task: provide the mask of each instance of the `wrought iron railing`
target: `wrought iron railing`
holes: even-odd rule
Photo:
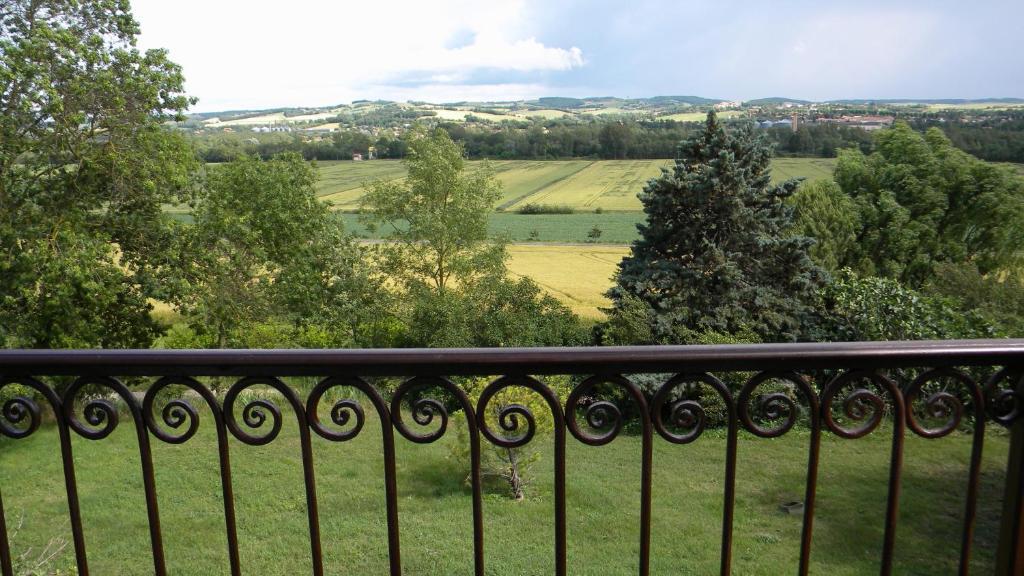
[[[411,441],[429,444],[444,435],[449,409],[463,410],[467,417],[470,446],[474,571],[485,574],[481,457],[482,441],[505,447],[521,447],[533,440],[536,415],[522,404],[501,405],[496,422],[486,416],[497,393],[510,387],[525,387],[541,397],[553,421],[554,566],[557,575],[566,575],[566,437],[591,445],[610,443],[629,423],[642,444],[638,573],[650,573],[653,446],[658,437],[677,445],[695,442],[708,424],[703,397],[692,393],[697,387],[717,398],[726,444],[720,559],[720,574],[731,573],[738,437],[742,429],[762,439],[782,436],[797,426],[809,430],[798,574],[808,573],[814,524],[819,455],[823,432],[843,438],[862,438],[883,426],[892,436],[880,574],[893,574],[905,437],[908,432],[924,438],[941,438],[958,429],[972,435],[959,552],[959,573],[968,574],[977,515],[980,466],[986,428],[993,423],[1010,429],[1010,448],[996,562],[998,574],[1024,574],[1024,427],[1021,380],[1024,369],[1024,340],[894,343],[860,343],[559,349],[178,351],[0,351],[0,390],[17,383],[35,393],[9,398],[2,407],[0,432],[15,441],[32,435],[46,418],[47,406],[57,429],[76,564],[80,575],[89,572],[71,436],[97,440],[107,437],[126,416],[133,421],[141,466],[155,575],[167,574],[150,441],[185,443],[197,432],[200,404],[212,415],[219,455],[224,521],[231,574],[241,574],[229,446],[231,437],[251,446],[274,442],[286,416],[277,404],[284,403],[298,421],[313,574],[323,575],[322,535],[311,444],[315,435],[339,443],[359,435],[368,408],[380,417],[390,573],[402,573],[394,430]],[[470,375],[493,377],[475,404],[453,380]],[[576,374],[575,385],[563,402],[544,382],[545,375]],[[0,499],[0,565],[5,576],[12,575],[12,557]],[[322,378],[304,398],[281,378],[310,375]],[[326,392],[337,387],[360,391],[367,400],[345,399],[321,407]],[[668,374],[663,383],[646,394],[631,378],[637,374]],[[204,381],[209,377],[236,377],[220,397]],[[405,379],[386,395],[374,383],[379,376]],[[160,396],[171,387],[191,389],[191,398]],[[239,396],[253,387],[274,389],[275,396]],[[741,373],[753,373],[732,389],[722,379]],[[426,432],[409,425],[408,417],[420,426],[435,425]],[[615,402],[599,397],[617,391]],[[330,413],[330,423],[321,421],[321,413]]]

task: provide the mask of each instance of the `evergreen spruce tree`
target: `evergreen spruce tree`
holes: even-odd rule
[[[823,284],[824,274],[807,256],[812,239],[786,234],[794,216],[783,200],[796,190],[797,179],[772,186],[770,179],[770,147],[748,127],[731,134],[726,132],[711,111],[702,134],[680,144],[674,168],[651,180],[640,195],[647,221],[638,225],[641,238],[633,243],[631,254],[621,262],[610,296],[615,304],[612,315],[630,300],[641,299],[650,309],[651,335],[656,342],[686,342],[696,333],[711,331],[730,334],[753,331],[765,341],[792,341],[806,336],[814,311],[812,302],[816,289]]]

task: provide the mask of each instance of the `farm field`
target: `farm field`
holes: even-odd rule
[[[509,273],[514,277],[525,276],[531,278],[546,291],[556,297],[581,317],[592,320],[604,319],[604,314],[598,309],[608,307],[611,303],[603,294],[612,284],[612,277],[619,262],[629,251],[628,247],[601,245],[530,245],[516,244],[509,247],[510,258],[508,264]]]
[[[231,437],[230,448],[242,573],[267,575],[310,574],[309,539],[295,416],[283,405],[281,436],[266,446],[246,446]],[[887,425],[860,440],[845,440],[823,433],[810,573],[849,576],[876,575],[882,540],[891,433]],[[568,565],[579,575],[625,575],[637,573],[640,437],[625,433],[609,445],[593,448],[567,438],[567,519]],[[673,445],[656,436],[653,446],[652,574],[697,575],[717,574],[719,561],[725,434],[712,428],[691,445]],[[366,423],[358,438],[338,444],[313,435],[312,443],[326,574],[387,574],[386,526],[379,420],[365,399]],[[398,506],[403,570],[407,575],[472,575],[471,500],[464,467],[448,456],[459,435],[452,430],[434,444],[416,445],[396,434]],[[799,429],[771,441],[742,432],[739,439],[732,573],[753,576],[773,576],[797,571],[801,518],[779,512],[779,503],[802,498],[806,467],[808,434]],[[153,574],[137,448],[131,419],[125,418],[108,438],[93,442],[74,436],[76,473],[92,574],[144,575]],[[203,409],[197,435],[183,445],[170,445],[151,437],[168,573],[191,576],[229,573],[213,418]],[[894,574],[955,574],[971,437],[960,432],[941,440],[926,440],[907,432]],[[45,425],[26,440],[1,439],[0,482],[9,529],[24,519],[12,545],[15,557],[30,546],[38,553],[52,537],[71,538],[55,426]],[[498,484],[487,484],[484,498],[485,556],[489,574],[549,574],[553,572],[553,480],[550,436],[533,441],[540,453],[524,502],[513,502]],[[991,574],[997,535],[1008,441],[1004,433],[989,428],[985,437],[972,574]],[[74,558],[70,543],[52,568],[67,568]],[[449,427],[464,427],[463,415],[453,414]],[[321,420],[328,423],[330,402],[325,398]],[[295,386],[308,391],[309,381],[288,379]]]
[[[571,160],[527,161],[507,160],[490,162],[504,187],[499,209],[513,211],[525,204],[565,204],[578,210],[641,211],[641,205],[636,196],[648,180],[659,175],[661,169],[672,165],[672,160]],[[321,198],[332,203],[337,210],[355,211],[364,192],[363,185],[378,179],[388,180],[402,177],[405,173],[400,161],[377,160],[365,162],[319,162],[321,177],[317,190]],[[773,162],[773,179],[777,181],[804,176],[811,180],[830,177],[836,160],[824,158],[775,158]],[[480,161],[469,161],[469,170],[480,165]]]
[[[489,230],[491,234],[505,237],[512,242],[536,242],[579,243],[596,242],[604,244],[629,244],[639,236],[635,226],[644,218],[641,212],[605,212],[601,214],[590,212],[580,212],[572,214],[537,214],[525,215],[507,212],[496,212],[489,216]],[[380,231],[371,231],[359,221],[359,215],[352,213],[337,213],[337,217],[344,222],[346,230],[361,238],[370,239],[379,239],[383,237]],[[588,236],[595,227],[602,232],[596,240]]]

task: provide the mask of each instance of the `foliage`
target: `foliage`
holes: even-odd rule
[[[808,251],[814,262],[829,271],[838,270],[844,258],[852,251],[857,240],[858,222],[853,201],[832,181],[819,180],[802,184],[787,202],[794,208],[794,222],[789,232],[796,236],[813,238],[815,242]]]
[[[572,207],[565,204],[541,204],[527,203],[518,207],[515,211],[519,214],[529,215],[538,214],[573,214],[576,210]]]
[[[979,314],[994,326],[999,334],[1013,338],[1024,337],[1024,273],[1019,269],[1013,269],[1001,274],[982,275],[972,263],[964,264],[937,264],[935,270],[935,278],[924,287],[924,291],[929,294],[959,300],[961,309],[965,312]]]
[[[794,340],[804,335],[813,312],[812,296],[823,280],[821,270],[814,266],[807,254],[810,239],[785,235],[792,224],[792,210],[783,202],[797,187],[797,180],[774,186],[770,185],[770,148],[749,129],[728,135],[711,112],[703,134],[681,144],[675,167],[647,185],[640,197],[648,220],[639,226],[641,238],[633,244],[632,253],[621,262],[613,289],[608,293],[618,307],[626,293],[642,299],[652,310],[652,334],[657,341],[678,341],[682,330],[733,333],[748,327],[767,341]]]
[[[411,310],[405,344],[418,347],[497,347],[520,346],[561,346],[582,344],[585,336],[577,318],[566,306],[544,291],[530,278],[511,279],[501,278],[472,284],[442,293],[422,289],[414,290],[411,296]]]
[[[165,298],[180,286],[168,261],[176,227],[161,206],[186,202],[191,195],[197,166],[188,143],[162,125],[167,120],[179,119],[191,100],[184,96],[182,71],[160,50],[139,51],[134,45],[139,29],[125,1],[60,2],[53,0],[11,0],[0,13],[0,321],[0,345],[30,347],[147,347],[159,330],[149,317],[149,298]]]
[[[366,270],[359,247],[345,236],[341,224],[314,195],[315,171],[296,154],[285,154],[268,161],[245,156],[212,170],[194,209],[194,224],[189,230],[186,253],[193,256],[187,271],[190,289],[179,305],[199,335],[209,331],[213,345],[219,347],[244,345],[253,336],[247,332],[271,318],[300,327],[318,326],[332,336],[316,340],[335,347],[352,345],[358,341],[360,328],[380,314],[379,287]],[[279,340],[274,347],[287,347],[288,338]]]
[[[497,479],[505,485],[511,498],[519,502],[526,498],[526,490],[535,479],[534,466],[541,458],[540,446],[555,428],[550,408],[542,396],[524,387],[518,386],[509,386],[495,395],[488,404],[489,411],[485,416],[487,424],[491,430],[504,434],[499,421],[499,416],[502,410],[514,405],[523,407],[533,414],[536,427],[534,437],[526,446],[511,448],[500,447],[481,439],[481,472],[484,479]],[[467,426],[458,421],[456,442],[450,444],[450,456],[468,469],[470,462],[470,445]],[[475,407],[485,387],[491,382],[486,378],[466,378],[461,385]],[[569,378],[565,376],[552,376],[545,379],[545,384],[558,396],[560,404],[564,403],[570,387]],[[525,420],[520,418],[519,423],[525,427]]]
[[[854,200],[858,221],[857,240],[840,263],[864,275],[875,275],[896,279],[912,287],[920,287],[933,277],[935,264],[941,262],[973,262],[983,274],[1013,267],[1024,247],[1024,181],[1008,169],[980,161],[956,149],[938,129],[930,129],[924,136],[898,121],[893,128],[879,131],[876,137],[876,151],[868,156],[857,150],[843,151],[834,175],[842,190]]]
[[[996,336],[995,329],[980,315],[973,311],[963,311],[957,300],[926,295],[903,286],[894,280],[876,277],[858,277],[848,268],[839,272],[824,293],[823,308],[828,341],[906,340],[984,338]]]
[[[500,196],[500,184],[487,166],[470,174],[465,173],[462,149],[442,130],[427,132],[418,129],[409,139],[409,151],[405,161],[409,174],[404,181],[379,181],[371,185],[360,203],[365,221],[386,225],[390,230],[390,243],[379,246],[383,269],[390,275],[401,280],[409,290],[428,285],[440,292],[445,291],[453,277],[468,281],[475,278],[499,275],[504,270],[505,244],[488,239],[487,216]]]

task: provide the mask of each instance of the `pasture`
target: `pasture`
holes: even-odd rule
[[[527,203],[568,205],[580,211],[641,211],[641,205],[636,196],[650,178],[658,177],[662,169],[672,166],[672,160],[561,160],[539,161],[502,160],[489,162],[503,185],[503,194],[497,209],[513,211]],[[375,180],[390,180],[403,177],[406,171],[399,161],[375,160],[364,162],[322,162],[318,164],[321,178],[317,188],[319,196],[339,210],[352,211],[358,208],[359,200],[365,191],[363,186]],[[803,177],[813,180],[830,177],[836,160],[824,158],[775,158],[773,162],[773,180],[780,181],[788,178]],[[479,167],[483,161],[468,161],[469,171]]]
[[[588,447],[569,437],[567,444],[567,514],[568,560],[572,575],[635,575],[638,554],[640,437],[625,433],[606,447]],[[309,540],[295,417],[283,407],[281,436],[266,446],[245,446],[232,437],[229,443],[243,574],[310,574]],[[810,573],[849,576],[877,573],[881,546],[891,435],[886,424],[868,437],[851,441],[823,434]],[[701,575],[718,573],[725,435],[714,428],[684,447],[655,438],[653,463],[652,574]],[[387,557],[384,494],[379,421],[365,400],[367,423],[357,438],[340,444],[312,437],[326,574],[387,574]],[[471,498],[464,467],[447,455],[459,436],[451,430],[439,442],[418,446],[396,435],[399,524],[405,575],[472,574]],[[800,429],[770,441],[742,432],[739,438],[733,574],[772,576],[796,571],[802,520],[779,511],[779,503],[802,498],[809,434]],[[106,440],[90,441],[74,436],[74,449],[81,508],[92,574],[152,575],[152,567],[135,433],[128,417]],[[228,574],[227,551],[213,418],[203,410],[197,435],[183,445],[169,445],[151,437],[166,557],[170,575]],[[907,431],[895,574],[955,574],[971,437],[957,432],[943,440],[924,440]],[[9,529],[21,524],[11,552],[41,551],[53,537],[70,539],[56,429],[47,424],[26,440],[1,439],[0,482]],[[531,444],[541,452],[524,502],[511,501],[498,484],[487,484],[484,498],[485,554],[489,574],[549,574],[553,572],[552,478],[551,437],[539,437]],[[1000,514],[999,503],[1008,444],[1006,434],[991,428],[986,435],[972,573],[991,574]],[[74,557],[70,543],[51,568],[68,567]],[[449,427],[464,427],[462,414],[454,414]],[[298,389],[308,389],[310,383],[289,379]],[[327,423],[328,401],[320,418]]]

